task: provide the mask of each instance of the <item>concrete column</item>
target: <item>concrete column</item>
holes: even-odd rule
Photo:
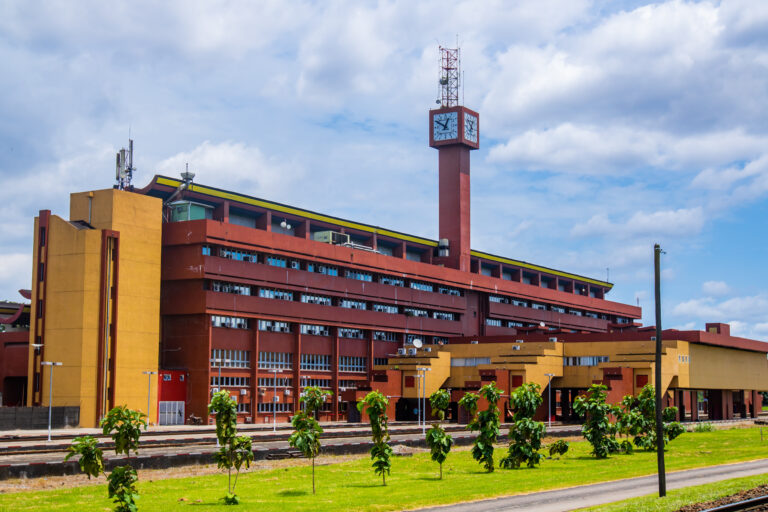
[[[332,354],[332,378],[331,385],[333,393],[333,403],[332,412],[334,421],[339,421],[340,417],[339,408],[339,345],[338,327],[333,327],[334,335],[334,340]]]
[[[691,421],[698,421],[698,390],[689,390],[690,396],[691,417]]]

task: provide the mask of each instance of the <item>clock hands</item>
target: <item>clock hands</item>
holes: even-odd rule
[[[447,130],[448,129],[447,126],[449,122],[449,119],[447,119],[443,122],[442,123],[439,119],[435,119],[435,122],[441,126],[443,130]]]

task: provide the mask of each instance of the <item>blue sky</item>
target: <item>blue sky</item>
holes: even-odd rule
[[[44,2],[8,1],[0,3],[0,184],[4,197],[0,207],[0,299],[18,299],[17,289],[30,287],[33,216],[42,208],[67,216],[69,192],[110,187],[114,176],[114,152],[127,143],[129,126],[135,142],[136,184],[143,187],[155,173],[177,175],[187,161],[200,182],[428,237],[437,238],[437,152],[427,146],[427,114],[437,95],[437,45],[461,41],[466,105],[481,112],[481,149],[472,154],[472,248],[601,278],[609,277],[616,285],[609,299],[643,305],[645,324],[653,324],[652,246],[656,241],[664,247],[663,319],[665,327],[702,328],[706,321],[730,322],[735,334],[768,340],[768,227],[768,2],[607,2],[537,0],[512,2],[343,2]]]

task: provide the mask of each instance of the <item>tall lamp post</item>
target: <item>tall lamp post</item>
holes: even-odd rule
[[[552,394],[551,385],[551,378],[555,375],[552,373],[544,373],[548,378],[548,427],[550,430],[552,426],[551,403]]]
[[[274,368],[270,370],[273,374],[273,385],[274,383],[273,390],[274,395],[272,399],[273,405],[273,432],[276,432],[276,414],[277,404],[279,400],[279,397],[277,393],[277,375],[283,371],[279,369]]]
[[[421,400],[423,400],[423,405],[421,402],[419,407],[420,411],[421,421],[423,434],[425,434],[426,427],[426,372],[431,371],[431,368],[423,367],[417,367],[416,370],[422,374],[418,377],[422,379],[420,383],[421,386]]]
[[[141,373],[148,375],[148,387],[147,410],[147,420],[151,425],[150,413],[151,391],[151,383],[152,375],[157,375],[159,372],[155,371],[148,370]]]
[[[48,442],[52,441],[51,440],[52,422],[52,407],[53,397],[52,393],[53,387],[53,379],[54,367],[58,366],[62,366],[63,362],[46,361],[42,361],[41,364],[42,365],[51,367],[50,373],[49,388],[49,407],[48,430]]]

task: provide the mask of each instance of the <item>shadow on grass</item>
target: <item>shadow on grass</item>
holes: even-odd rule
[[[365,488],[377,488],[386,487],[379,483],[349,483],[345,485],[346,487]]]
[[[293,497],[304,496],[308,495],[308,492],[303,490],[284,490],[277,493],[279,496],[288,497]]]

